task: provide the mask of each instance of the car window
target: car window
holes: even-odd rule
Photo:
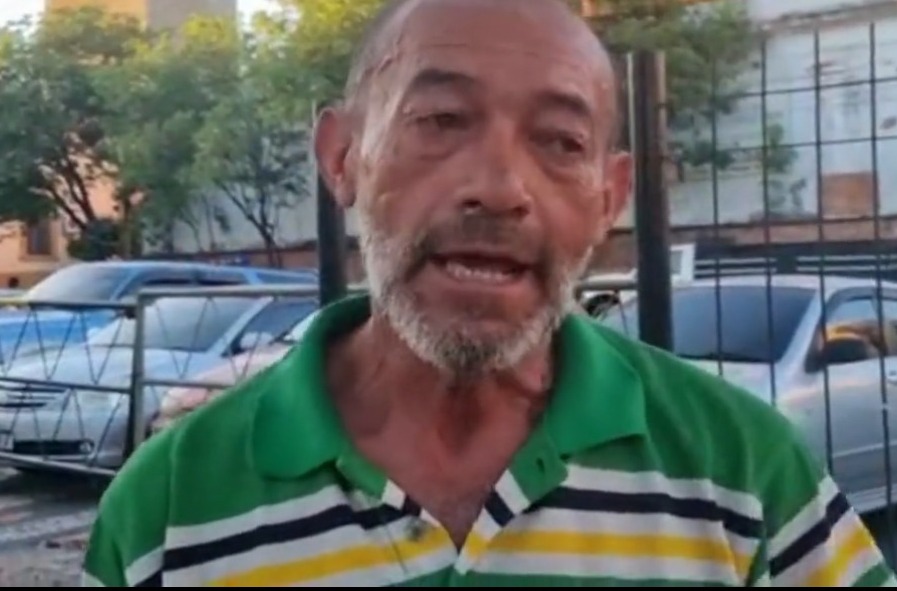
[[[25,300],[38,301],[76,300],[81,301],[110,301],[124,282],[128,280],[132,273],[129,269],[104,266],[80,265],[73,265],[61,269],[53,273],[31,288],[24,296]]]
[[[686,286],[675,288],[672,295],[674,354],[691,359],[767,363],[777,361],[784,356],[816,292],[810,289],[792,287],[752,285]],[[602,323],[634,338],[638,338],[638,298],[634,298],[622,306],[612,307],[601,319]],[[718,303],[721,314],[716,314]]]
[[[267,306],[249,323],[243,333],[247,334],[256,333],[263,333],[279,340],[301,321],[315,310],[316,306],[315,301],[307,299],[280,298]]]
[[[881,317],[879,313],[879,302],[874,296],[853,298],[840,303],[827,312],[825,333],[817,335],[814,345],[819,348],[824,341],[857,341],[864,349],[869,360],[881,357],[897,356],[897,301],[890,299],[881,300]]]
[[[185,298],[161,298],[146,309],[146,319],[143,343],[144,348],[163,349],[190,352],[205,352],[226,334],[234,325],[257,301],[250,298],[227,298],[223,297],[209,298],[189,297]],[[132,347],[134,342],[134,319],[121,319],[103,328],[89,339],[89,346],[122,347]]]

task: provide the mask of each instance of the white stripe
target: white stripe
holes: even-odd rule
[[[382,495],[382,502],[400,510],[405,503],[406,495],[396,484],[389,480],[388,479]]]
[[[852,535],[856,532],[858,527],[862,527],[859,520],[852,512],[848,511],[834,525],[827,539],[821,544],[817,546],[775,577],[776,587],[786,587],[805,586],[807,581],[818,570],[834,559],[841,545]]]
[[[838,489],[832,479],[827,476],[819,482],[817,494],[791,519],[782,526],[769,541],[769,555],[773,558],[778,556],[802,536],[825,519],[827,507],[838,493]]]
[[[82,570],[80,578],[80,587],[105,587],[105,585],[97,578],[93,576],[89,573]]]
[[[151,551],[135,561],[125,569],[125,578],[127,586],[135,586],[161,571],[163,564],[163,548],[158,548]]]
[[[486,555],[477,567],[477,572],[517,575],[572,577],[604,577],[635,581],[653,579],[724,583],[739,586],[744,585],[732,570],[718,562],[659,557],[636,558],[616,555],[600,555],[538,554],[518,553],[510,554],[492,553]]]
[[[874,543],[870,543],[867,547],[862,550],[850,563],[839,582],[842,587],[854,586],[862,576],[866,574],[869,570],[878,565],[884,565],[885,561],[878,548]],[[857,525],[860,526],[859,519]]]
[[[357,525],[349,525],[327,531],[323,534],[282,543],[261,545],[245,552],[231,555],[203,564],[174,571],[167,571],[165,577],[166,586],[193,586],[250,572],[261,566],[285,565],[297,561],[312,560],[327,554],[346,550],[369,544],[380,548],[396,559],[393,564],[352,571],[328,578],[337,578],[375,576],[370,571],[378,571],[380,577],[387,575],[401,578],[402,566],[400,558],[395,555],[394,543],[407,538],[410,524],[418,518],[408,516],[386,526],[366,531]],[[449,559],[448,566],[454,559],[454,547],[447,546],[452,555]],[[325,585],[315,579],[315,584]]]
[[[242,514],[223,519],[190,526],[169,527],[166,534],[166,544],[169,549],[173,549],[206,543],[249,532],[260,526],[271,525],[287,522],[312,516],[326,510],[349,502],[350,496],[336,486],[329,486],[310,495],[271,505],[262,505]]]
[[[525,510],[531,504],[529,499],[527,498],[510,472],[506,472],[499,480],[496,485],[495,489],[497,493],[505,502],[513,514],[517,515]]]
[[[629,472],[585,467],[571,464],[568,468],[568,476],[564,485],[572,488],[597,490],[629,494],[648,493],[665,494],[677,499],[700,499],[714,502],[721,507],[732,511],[749,518],[758,519],[762,518],[762,504],[755,496],[723,487],[707,479],[675,479],[655,471]]]

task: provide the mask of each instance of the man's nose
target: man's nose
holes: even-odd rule
[[[471,182],[462,202],[462,207],[467,211],[483,211],[494,214],[524,218],[531,212],[533,203],[526,182],[527,165],[523,146],[510,124],[495,123],[485,132],[481,141],[480,149],[476,151],[469,173]]]

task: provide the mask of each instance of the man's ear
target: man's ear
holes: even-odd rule
[[[314,151],[319,172],[339,205],[344,208],[350,208],[354,203],[355,196],[354,177],[354,168],[350,160],[352,143],[349,114],[340,107],[328,107],[321,112],[317,121],[314,136]]]

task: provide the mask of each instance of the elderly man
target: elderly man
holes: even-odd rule
[[[391,3],[375,23],[354,64],[343,104],[321,115],[315,141],[317,160],[340,205],[357,211],[371,298],[346,300],[322,311],[302,341],[284,360],[148,443],[134,456],[104,496],[86,560],[85,585],[128,586],[887,586],[895,582],[860,520],[781,416],[750,396],[667,355],[601,329],[573,310],[571,287],[623,208],[630,189],[630,159],[612,148],[619,121],[612,68],[599,40],[562,3],[551,0],[408,0]]]

